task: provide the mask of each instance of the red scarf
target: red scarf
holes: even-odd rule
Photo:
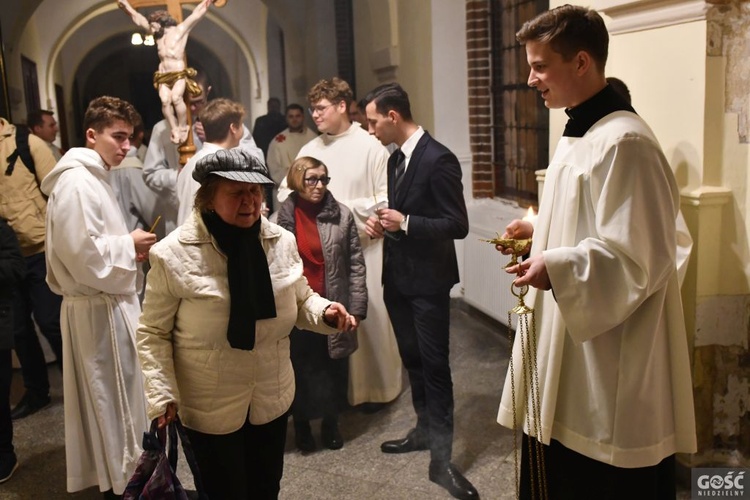
[[[316,217],[322,208],[322,203],[314,204],[298,197],[295,209],[295,227],[298,249],[303,262],[303,274],[307,279],[310,287],[321,296],[325,296],[325,264],[320,237],[318,230]]]

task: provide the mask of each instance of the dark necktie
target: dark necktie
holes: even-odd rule
[[[394,175],[394,194],[397,194],[401,183],[403,179],[403,175],[406,167],[405,161],[405,157],[404,153],[400,150],[398,150],[396,158],[397,163]]]

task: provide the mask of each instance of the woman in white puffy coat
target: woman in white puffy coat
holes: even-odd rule
[[[357,327],[355,318],[340,304],[323,299],[307,286],[293,235],[260,215],[264,184],[270,183],[264,165],[240,150],[221,150],[200,160],[192,175],[200,184],[193,212],[186,223],[153,247],[150,256],[151,269],[138,332],[138,347],[146,386],[149,418],[157,418],[161,427],[172,420],[177,410],[189,434],[208,497],[224,499],[277,498],[282,474],[287,414],[295,393],[294,377],[290,359],[289,334],[293,326],[328,334]]]

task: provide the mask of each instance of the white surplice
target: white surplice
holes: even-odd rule
[[[371,214],[370,208],[378,202],[387,201],[387,150],[356,123],[340,135],[322,134],[304,146],[297,156],[311,156],[321,161],[327,166],[331,179],[328,188],[336,199],[351,210],[358,228],[367,270],[368,307],[367,316],[358,329],[359,348],[350,356],[349,371],[349,402],[353,405],[368,402],[390,402],[399,395],[402,387],[401,361],[392,327],[383,300],[382,278],[383,248],[382,239],[372,239],[364,233],[365,222]],[[290,192],[285,179],[279,188],[278,200],[283,202]]]
[[[136,350],[135,337],[140,308],[136,292],[137,270],[134,244],[108,180],[109,175],[100,156],[92,149],[72,148],[60,161],[42,183],[41,189],[49,196],[47,211],[47,281],[54,292],[63,296],[61,315],[61,328],[63,337],[65,438],[68,492],[74,492],[96,485],[103,491],[113,489],[116,494],[122,493],[141,453],[140,444],[143,432],[148,429],[144,389]]]
[[[697,450],[690,364],[676,265],[677,240],[675,222],[679,207],[679,192],[671,170],[652,131],[636,114],[619,110],[599,120],[582,138],[562,137],[549,167],[535,227],[531,256],[542,253],[554,292],[530,290],[525,302],[535,310],[538,341],[537,358],[542,441],[557,440],[567,448],[599,461],[625,468],[653,466],[671,454]],[[524,388],[523,359],[519,334],[513,346],[517,421],[529,435],[538,436],[533,414],[530,427],[526,425],[528,395]],[[513,401],[509,368],[497,420],[506,427],[513,427]]]

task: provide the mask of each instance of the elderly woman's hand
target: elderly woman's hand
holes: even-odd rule
[[[167,425],[171,423],[175,419],[177,412],[177,407],[175,403],[168,403],[165,414],[158,417],[157,420],[157,425],[159,429],[163,428]]]
[[[345,307],[341,303],[333,302],[324,310],[324,319],[326,323],[340,331],[351,331],[357,328],[358,324],[357,318],[348,313]]]

